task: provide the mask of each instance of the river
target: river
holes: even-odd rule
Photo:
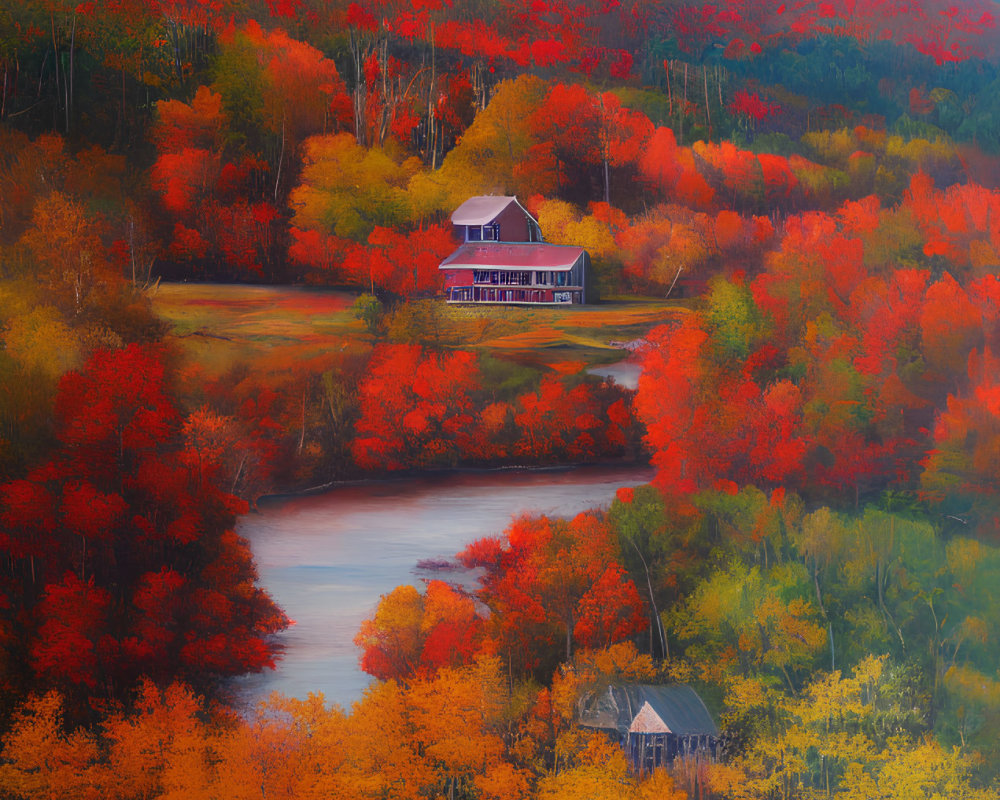
[[[251,541],[262,584],[296,623],[277,637],[284,652],[276,670],[239,679],[235,689],[247,704],[277,692],[304,699],[310,692],[322,692],[327,700],[347,707],[361,695],[370,678],[358,669],[358,651],[352,642],[361,622],[373,612],[381,595],[406,582],[418,586],[431,577],[469,582],[475,579],[470,573],[422,571],[416,565],[425,560],[449,560],[471,540],[502,532],[514,516],[525,513],[567,516],[610,503],[617,488],[645,483],[653,479],[651,468],[581,467],[561,470],[461,473],[340,487],[317,495],[273,500],[262,503],[258,512],[241,517],[237,531]]]

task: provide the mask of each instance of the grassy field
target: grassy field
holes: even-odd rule
[[[190,283],[159,284],[150,294],[155,312],[171,326],[171,333],[191,360],[199,364],[209,373],[221,374],[239,363],[250,363],[261,371],[279,371],[293,361],[326,361],[329,353],[354,346],[367,337],[362,323],[350,311],[356,295],[344,292],[303,288]]]
[[[310,288],[178,283],[158,285],[150,294],[155,311],[172,327],[172,334],[191,359],[211,373],[220,374],[239,363],[251,363],[259,370],[280,370],[295,360],[299,367],[314,360],[319,368],[334,352],[369,347],[373,340],[350,309],[356,295],[350,292]],[[597,305],[564,307],[452,306],[429,300],[424,307],[432,310],[438,340],[441,344],[486,350],[496,355],[558,368],[561,363],[605,364],[622,359],[622,351],[612,344],[640,338],[651,328],[686,311],[684,304],[645,298],[615,298]]]

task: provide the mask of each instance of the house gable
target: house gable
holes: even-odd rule
[[[582,698],[578,714],[580,722],[584,726],[616,731],[620,735],[628,734],[638,714],[647,706],[675,736],[701,736],[718,737],[718,730],[715,723],[700,697],[689,685],[617,684]]]
[[[653,709],[649,702],[644,702],[643,706],[635,716],[632,721],[629,728],[629,733],[673,733],[667,725],[659,715]]]
[[[485,195],[468,198],[451,216],[451,221],[455,226],[459,237],[465,242],[538,242],[543,240],[537,220],[513,196],[501,196]]]
[[[660,767],[668,767],[678,759],[694,763],[716,760],[719,752],[719,733],[713,719],[701,699],[691,687],[683,685],[615,684],[590,693],[580,698],[577,713],[580,726],[602,731],[621,745],[632,768],[641,775]]]

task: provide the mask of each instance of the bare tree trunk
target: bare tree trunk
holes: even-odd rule
[[[877,594],[879,606],[887,622],[896,634],[905,650],[905,642],[902,633],[889,611],[884,601],[883,580],[885,570],[882,567],[880,560],[876,562],[875,576],[877,587]]]
[[[174,50],[174,64],[179,85],[183,83],[183,73],[181,59],[179,32],[177,22],[171,19],[170,24]]]
[[[36,101],[40,102],[41,98],[43,81],[44,74],[44,70],[48,57],[48,51],[46,50],[43,57],[43,61],[39,70],[39,78],[36,96]]]
[[[367,90],[363,68],[364,63],[362,43],[359,35],[352,29],[350,33],[350,46],[352,54],[355,77],[355,83],[353,95],[353,102],[355,137],[358,143],[363,146],[368,146],[365,124],[367,105],[366,100]]]
[[[665,297],[669,298],[679,277],[679,276],[683,270],[683,265],[679,266],[671,284],[665,296]]]
[[[283,113],[281,136],[281,141],[279,154],[276,172],[276,176],[274,188],[274,198],[276,205],[279,198],[279,191],[282,169],[285,148],[286,130],[286,121],[284,111]]]
[[[134,222],[134,218],[130,217],[128,224],[130,255],[132,278],[132,283],[133,291],[136,287],[136,262],[135,243]]]
[[[231,485],[230,494],[236,494],[236,490],[238,483],[243,471],[244,466],[246,462],[246,455],[244,455],[241,460]]]
[[[834,641],[832,627],[832,623],[829,618],[822,600],[821,591],[818,578],[818,562],[814,557],[814,566],[813,570],[814,586],[818,605],[823,618],[827,620],[828,624],[828,635],[830,647],[831,659],[831,672],[835,670],[835,658]]]
[[[71,112],[74,102],[74,70],[75,48],[75,35],[77,23],[77,16],[74,11],[72,26],[69,59],[69,73],[66,118],[66,132],[69,133],[70,125]]]
[[[684,120],[687,110],[688,65],[685,61],[684,66],[683,97],[683,104],[679,120],[679,129],[680,135],[678,144],[683,144],[683,138]]]
[[[706,119],[709,130],[708,135],[710,141],[712,137],[712,128],[709,104],[708,82],[707,78],[708,68],[706,64],[703,69],[704,90]]]
[[[434,114],[434,98],[436,79],[436,61],[435,32],[433,23],[430,23],[430,64],[431,74],[428,88],[427,111],[428,139],[428,146],[430,150],[430,157],[429,162],[432,170],[436,169],[437,147],[437,132]]]
[[[54,12],[50,16],[52,42],[53,44],[54,64],[55,92],[56,102],[53,111],[53,128],[57,130],[58,108],[60,93],[59,68],[59,55],[55,31],[54,16]]]
[[[672,59],[668,59],[666,63],[667,86],[669,114],[672,118],[673,112],[672,84],[671,82]]]
[[[301,422],[301,431],[300,438],[297,449],[297,454],[301,454],[304,446],[306,423],[306,390],[303,389],[302,399]]]
[[[380,60],[382,80],[382,107],[380,115],[380,124],[378,136],[378,146],[383,146],[388,133],[391,115],[395,113],[394,107],[390,112],[391,106],[389,100],[388,63],[388,40],[386,37],[382,42],[380,56]]]
[[[661,651],[664,655],[664,659],[669,659],[669,648],[661,618],[660,618],[653,591],[647,562],[636,544],[633,540],[631,543],[639,556],[644,568],[650,602],[656,621],[656,625],[661,645]]]

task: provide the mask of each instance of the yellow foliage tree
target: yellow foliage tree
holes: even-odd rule
[[[290,194],[290,206],[296,209],[291,223],[299,229],[313,230],[363,242],[375,226],[391,228],[403,226],[412,221],[413,216],[408,189],[410,181],[420,168],[419,159],[411,158],[399,163],[382,149],[361,147],[349,133],[308,138],[304,144],[303,168],[299,185]]]
[[[532,112],[541,105],[548,89],[547,82],[537,77],[526,74],[500,84],[487,107],[479,113],[463,134],[457,145],[446,155],[441,167],[431,180],[440,188],[440,196],[446,208],[455,208],[472,194],[513,194],[526,198],[534,194],[546,194],[555,188],[555,177],[536,167],[527,156],[535,142],[528,123]]]
[[[56,308],[42,305],[24,314],[9,319],[6,328],[0,335],[6,351],[28,369],[35,370],[53,380],[69,370],[79,366],[81,359],[81,343]]]

